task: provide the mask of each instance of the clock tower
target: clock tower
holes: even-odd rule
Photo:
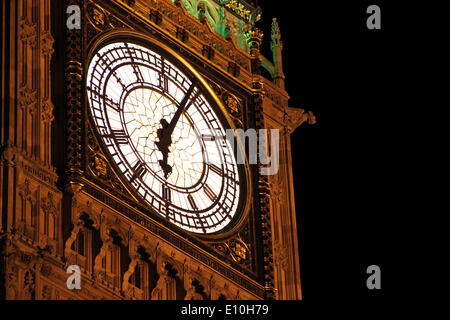
[[[2,2],[2,92],[0,168],[0,299],[79,299],[172,300],[235,299],[301,299],[300,272],[292,171],[290,134],[304,122],[314,123],[314,114],[288,106],[289,97],[284,87],[281,36],[277,21],[273,19],[270,41],[273,57],[265,58],[260,51],[264,33],[255,26],[262,13],[258,5],[241,0],[13,0]],[[71,281],[78,277],[78,286],[73,287]]]

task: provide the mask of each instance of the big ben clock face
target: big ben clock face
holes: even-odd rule
[[[124,181],[148,205],[170,222],[190,232],[205,234],[212,234],[225,228],[236,219],[242,181],[230,142],[226,138],[225,127],[207,98],[207,92],[193,75],[182,72],[173,57],[160,54],[148,47],[133,42],[119,41],[102,47],[93,56],[90,62],[87,77],[87,94],[91,116],[103,143]]]

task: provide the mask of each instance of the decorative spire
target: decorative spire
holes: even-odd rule
[[[277,18],[273,18],[272,22],[271,37],[272,41],[272,45],[279,45],[280,43],[281,35]]]
[[[274,72],[274,81],[276,85],[283,89],[285,88],[284,79],[285,77],[283,71],[282,57],[282,53],[283,45],[281,39],[281,34],[278,22],[276,18],[273,18],[272,24],[271,35],[271,48],[273,55]]]

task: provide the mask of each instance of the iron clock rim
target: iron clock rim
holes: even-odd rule
[[[121,172],[121,178],[139,198],[152,207],[170,222],[190,232],[210,234],[221,230],[234,218],[239,199],[235,199],[237,188],[228,191],[225,187],[231,183],[236,172],[236,166],[233,162],[233,175],[224,175],[220,181],[221,189],[217,198],[205,208],[200,209],[185,207],[186,204],[173,202],[164,197],[160,190],[146,183],[140,173],[142,168],[147,167],[148,174],[158,181],[157,185],[179,193],[183,193],[188,195],[185,201],[190,200],[190,195],[199,191],[199,188],[191,188],[186,191],[173,187],[171,182],[160,178],[154,170],[148,166],[141,151],[136,148],[135,142],[129,133],[124,117],[126,97],[137,88],[143,88],[148,86],[150,91],[159,93],[176,106],[179,102],[174,93],[161,88],[161,72],[168,72],[167,77],[183,92],[186,88],[185,80],[190,88],[197,87],[197,82],[189,81],[189,77],[175,66],[166,55],[157,53],[153,50],[129,41],[117,40],[110,44],[105,44],[96,50],[96,54],[89,64],[89,73],[87,87],[90,105],[90,113],[100,136],[106,147],[108,153],[119,167]],[[125,47],[129,54],[140,52],[144,61],[138,64],[155,71],[159,81],[154,82],[138,77],[137,82],[125,85],[115,72],[132,64],[135,69],[134,57],[140,59],[134,54],[129,57],[123,51]],[[121,133],[117,138],[124,140],[135,156],[139,167],[128,161],[128,155],[123,153],[121,146],[122,142],[115,138],[118,127],[113,127],[108,109],[112,102],[119,124],[120,132],[124,132],[123,139]],[[209,104],[205,104],[206,112],[196,101],[192,101],[210,129],[208,122]],[[108,90],[108,84],[113,75],[119,85],[115,94]],[[223,148],[228,148],[216,142],[219,153],[225,155]],[[165,64],[173,65],[175,74],[171,70],[163,71]],[[206,175],[203,175],[203,186],[207,184]],[[220,121],[213,112],[215,121],[218,126]],[[232,203],[225,203],[230,195],[232,196]],[[117,102],[107,97],[116,95]],[[191,128],[197,129],[193,122],[189,121]],[[139,46],[131,51],[128,46]],[[199,136],[195,135],[194,139],[199,142]],[[202,88],[196,88],[198,93],[202,92]],[[150,59],[146,64],[145,55]],[[227,212],[228,208],[233,208],[232,212]]]
[[[198,209],[195,204],[191,195],[200,190],[199,188],[192,188],[186,192],[172,187],[170,182],[162,180],[156,177],[162,187],[166,186],[170,189],[179,193],[188,194],[186,201],[191,202],[192,210],[181,203],[173,203],[165,198],[159,191],[146,183],[141,176],[141,168],[147,167],[141,153],[127,134],[127,143],[137,158],[138,168],[127,160],[128,156],[122,152],[121,143],[114,136],[118,128],[113,128],[107,107],[113,102],[116,107],[112,107],[121,120],[120,132],[128,132],[124,119],[123,97],[132,92],[135,86],[142,87],[142,84],[148,82],[138,77],[137,82],[130,85],[123,84],[121,79],[116,75],[116,71],[125,66],[132,64],[134,70],[135,66],[133,56],[127,57],[122,50],[126,48],[129,53],[140,51],[142,58],[146,55],[144,51],[148,50],[147,57],[155,55],[149,65],[144,62],[140,64],[157,72],[167,64],[174,66],[175,75],[168,69],[168,75],[172,82],[184,92],[187,86],[183,84],[187,80],[190,88],[196,87],[198,93],[203,92],[197,81],[189,81],[189,71],[181,71],[176,65],[175,57],[169,57],[164,53],[158,53],[152,48],[146,47],[130,40],[124,41],[116,40],[110,44],[108,42],[95,51],[97,60],[92,59],[89,64],[89,82],[87,88],[89,92],[90,112],[100,135],[114,161],[118,166],[120,162],[124,168],[120,167],[121,177],[140,198],[168,220],[182,228],[191,232],[203,234],[210,234],[224,229],[235,217],[240,198],[236,198],[240,191],[239,183],[234,180],[235,175],[242,176],[242,171],[237,172],[237,165],[234,160],[229,165],[233,167],[231,174],[221,175],[221,189],[217,198],[205,208]],[[210,130],[209,121],[215,121],[222,131],[224,123],[223,123],[209,103],[202,108],[196,101],[192,101],[208,126]],[[113,92],[107,92],[108,84],[113,74],[119,84],[122,88],[118,103],[107,97]],[[214,142],[224,161],[227,157],[232,157],[229,146]],[[176,97],[169,91],[163,90],[162,95],[167,97],[169,101],[177,101]],[[128,45],[134,45],[139,46],[131,51]],[[151,176],[155,176],[155,170],[147,171]],[[154,89],[154,84],[149,82],[150,90]],[[210,120],[207,114],[215,115]],[[98,72],[94,70],[97,66],[101,68]],[[182,80],[179,84],[178,71]],[[204,185],[206,188],[208,180],[204,180]],[[232,203],[226,203],[232,196]],[[194,123],[193,130],[198,129]],[[163,84],[160,78],[159,85]],[[200,140],[197,134],[195,139]],[[202,95],[203,99],[208,99]],[[117,138],[122,139],[121,135]],[[127,62],[129,58],[131,62]],[[208,168],[213,164],[209,164]]]

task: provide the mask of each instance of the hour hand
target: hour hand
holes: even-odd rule
[[[157,130],[157,135],[159,140],[155,143],[157,147],[162,154],[164,159],[158,161],[164,173],[164,177],[167,179],[168,175],[172,172],[172,167],[168,163],[169,146],[170,146],[172,142],[171,138],[171,134],[172,133],[168,132],[169,127],[169,123],[164,118],[160,120],[161,128]]]
[[[170,166],[167,162],[167,155],[163,160],[159,160],[159,164],[162,169],[163,170],[165,179],[167,179],[169,175],[172,171],[172,166]]]

